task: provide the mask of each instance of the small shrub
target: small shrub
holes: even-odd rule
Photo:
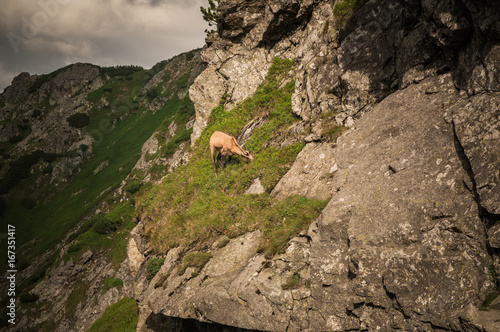
[[[90,230],[100,219],[105,217],[106,216],[102,213],[100,213],[98,214],[92,218],[89,219],[84,222],[83,223],[75,234],[77,236],[86,232]]]
[[[153,259],[149,259],[146,265],[146,267],[147,275],[148,279],[152,279],[159,271],[164,262],[164,258],[151,258]]]
[[[77,242],[70,245],[67,250],[67,253],[73,253],[78,252],[83,248],[83,244],[81,242]]]
[[[499,292],[495,290],[495,291],[488,294],[487,295],[485,298],[485,299],[479,308],[479,310],[486,311],[490,310],[490,306],[491,304],[500,294]]]
[[[147,98],[151,101],[157,97],[158,96],[158,92],[156,87],[152,87],[154,88],[149,89],[146,94]]]
[[[38,301],[39,297],[37,294],[29,293],[24,293],[20,295],[20,299],[21,303],[30,303]]]
[[[74,158],[79,157],[79,155],[77,151],[75,150],[70,150],[66,153],[66,157],[69,158]]]
[[[134,194],[138,192],[142,185],[142,184],[138,182],[133,182],[135,183],[131,183],[126,187],[126,191],[133,195]]]
[[[19,123],[17,126],[19,130],[24,131],[28,129],[29,128],[30,128],[29,124],[25,123]]]
[[[155,289],[161,287],[166,288],[167,284],[166,282],[168,278],[170,275],[168,272],[167,274],[161,275],[158,279],[154,286]]]
[[[24,208],[30,210],[28,209],[33,209],[35,208],[37,204],[35,200],[32,198],[26,197],[22,199],[21,200],[21,204]]]
[[[41,111],[40,109],[36,109],[32,112],[31,116],[32,118],[36,118],[40,116],[42,112]]]
[[[101,234],[110,234],[116,231],[121,224],[122,224],[122,220],[120,219],[111,219],[106,216],[102,217],[94,224],[93,228],[96,233]]]
[[[89,146],[85,144],[80,144],[80,145],[79,147],[82,152],[86,152],[88,150]]]
[[[495,268],[493,264],[492,264],[488,266],[488,275],[490,279],[491,282],[496,284],[497,280],[497,276]]]
[[[10,143],[14,144],[19,142],[23,140],[23,136],[19,134],[20,135],[15,135],[10,137],[9,140]]]
[[[43,157],[43,161],[47,163],[50,163],[56,160],[59,156],[57,153],[44,153]]]
[[[67,118],[67,121],[70,126],[76,128],[82,128],[88,126],[90,122],[90,118],[87,114],[81,113],[75,113]]]

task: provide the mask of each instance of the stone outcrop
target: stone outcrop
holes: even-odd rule
[[[292,167],[279,182],[272,191],[271,194],[281,198],[291,195],[298,195],[323,200],[330,199],[333,193],[338,190],[340,185],[335,178],[335,172],[339,169],[335,159],[334,154],[334,150],[331,143],[310,143],[299,153]]]

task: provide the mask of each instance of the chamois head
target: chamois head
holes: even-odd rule
[[[253,156],[248,152],[250,151],[245,150],[242,148],[241,149],[242,154],[240,155],[247,159],[251,161],[253,160]]]

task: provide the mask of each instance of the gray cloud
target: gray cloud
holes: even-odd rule
[[[130,64],[143,66],[147,68],[162,60],[167,59],[179,53],[204,46],[204,31],[207,27],[199,12],[199,6],[206,6],[206,0],[90,0],[83,2],[67,0],[8,0],[0,9],[0,92],[8,85],[14,76],[24,71],[36,74],[48,73],[73,62],[88,62],[105,66]]]

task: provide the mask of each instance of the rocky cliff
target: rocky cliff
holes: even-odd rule
[[[494,239],[498,231],[499,161],[498,157],[500,85],[499,7],[491,2],[457,1],[250,1],[222,0],[218,10],[218,31],[209,37],[202,56],[210,65],[196,80],[189,92],[198,112],[191,141],[193,145],[207,123],[211,111],[222,99],[227,112],[251,95],[263,80],[275,56],[295,60],[298,66],[294,73],[295,89],[292,98],[293,112],[302,119],[297,137],[308,143],[294,165],[273,190],[274,195],[300,194],[309,197],[331,197],[328,205],[306,232],[291,240],[285,253],[267,262],[262,254],[256,254],[262,234],[254,232],[230,241],[224,248],[213,250],[212,258],[195,278],[168,276],[165,289],[155,288],[155,282],[138,281],[142,312],[194,319],[250,329],[271,331],[422,330],[493,330],[499,327],[482,320],[483,312],[477,311],[489,293],[495,292],[499,267],[498,246]],[[328,120],[351,128],[334,144],[325,141],[323,124]],[[170,250],[158,278],[176,265],[178,251]],[[291,277],[300,280],[300,285],[290,290],[283,286]],[[149,329],[162,329],[152,324]]]
[[[162,179],[137,198],[134,227],[126,237],[127,258],[117,266],[108,263],[101,250],[92,247],[67,262],[59,262],[33,290],[44,300],[62,303],[45,306],[52,313],[73,309],[72,316],[57,314],[52,322],[55,330],[87,330],[109,305],[126,296],[138,301],[138,331],[250,330],[271,331],[440,331],[495,331],[500,329],[498,304],[490,304],[497,294],[500,269],[499,152],[500,127],[500,8],[492,1],[374,0],[369,1],[291,0],[254,1],[222,0],[218,6],[218,30],[208,37],[201,56],[208,64],[188,90],[196,111],[190,146],[177,147],[178,160],[193,161],[197,171],[190,173],[185,168]],[[273,176],[236,161],[215,179],[208,158],[208,131],[236,121],[240,142],[255,153],[254,165],[266,152],[301,147],[290,163],[283,162]],[[271,233],[288,223],[299,206],[293,197],[327,201],[318,217],[294,234],[282,249],[269,254],[264,247]],[[210,210],[204,218],[218,221],[194,237],[200,224],[185,225],[197,213],[183,210],[189,204],[205,207],[205,199],[181,201],[167,187],[181,183],[174,191],[188,192],[193,197],[206,187],[211,191],[221,190],[225,194],[213,201],[230,222]],[[278,128],[268,126],[279,115],[268,107],[270,99],[251,99],[278,88],[280,99],[288,90],[293,119]],[[266,200],[288,202],[292,205],[270,229],[243,224],[261,212],[261,206],[272,207]],[[291,60],[290,70],[275,81],[268,80],[278,58]],[[142,168],[159,147],[156,135],[143,147],[143,155],[136,167]],[[108,279],[121,280],[120,287],[100,287]],[[244,204],[252,198],[262,205],[245,210]],[[267,127],[275,129],[267,140],[252,139],[263,136]],[[171,239],[186,229],[186,240]],[[76,295],[85,299],[67,305]],[[41,317],[36,324],[48,326]],[[62,250],[69,251],[71,240]],[[48,289],[60,290],[55,296]]]

